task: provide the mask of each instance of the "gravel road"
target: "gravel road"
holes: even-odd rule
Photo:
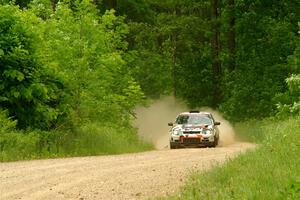
[[[188,175],[195,170],[207,170],[217,164],[225,161],[227,157],[232,157],[244,151],[256,147],[252,144],[238,142],[225,147],[209,148],[198,148],[167,150],[160,150],[141,153],[107,156],[100,156],[76,158],[55,159],[28,161],[13,162],[9,163],[0,163],[0,200],[19,199],[28,199],[32,200],[37,199],[49,200],[58,199],[76,199],[80,200],[97,199],[146,199],[158,196],[164,196],[173,194],[177,192],[187,179]]]

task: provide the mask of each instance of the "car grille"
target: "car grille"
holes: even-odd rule
[[[200,134],[200,131],[185,131],[182,133],[187,134]]]
[[[182,142],[185,144],[199,144],[200,142],[200,138],[182,138]]]

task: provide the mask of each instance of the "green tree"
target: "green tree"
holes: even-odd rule
[[[297,45],[296,49],[292,55],[288,57],[288,61],[287,68],[289,68],[292,74],[286,79],[286,82],[288,89],[286,92],[278,94],[274,97],[278,111],[277,115],[286,117],[288,115],[295,114],[299,114],[300,108],[300,42],[299,37],[298,35]]]
[[[43,62],[53,69],[57,71],[64,79],[66,87],[65,92],[69,95],[66,104],[69,105],[72,111],[70,116],[75,123],[79,123],[91,120],[102,121],[100,122],[128,123],[133,109],[136,105],[142,101],[143,95],[138,85],[130,75],[127,64],[124,60],[127,44],[124,40],[128,32],[128,27],[123,21],[123,17],[116,17],[113,11],[108,11],[101,17],[94,4],[88,0],[83,0],[71,4],[62,2],[58,3],[54,15],[46,21],[45,28],[43,34],[44,45],[40,47]]]
[[[209,46],[209,37],[207,34],[209,30],[207,19],[211,12],[206,12],[208,8],[207,1],[200,2],[194,1],[164,1],[164,2],[153,0],[145,2],[134,0],[127,2],[128,6],[132,12],[126,14],[129,19],[130,34],[127,39],[129,43],[129,48],[137,58],[132,61],[134,67],[132,70],[134,76],[147,96],[156,98],[163,94],[168,94],[173,93],[175,96],[183,98],[193,105],[206,104],[211,97],[211,93],[207,88],[212,86],[212,78],[211,67],[209,67],[210,59]],[[121,11],[123,3],[119,3]]]
[[[295,39],[296,33],[295,28],[297,23],[296,16],[300,16],[299,10],[300,6],[298,1],[281,2],[275,1],[258,1],[254,2],[242,1],[235,1],[235,10],[236,50],[235,61],[236,65],[234,73],[225,73],[225,100],[220,109],[233,119],[231,120],[242,120],[246,118],[270,116],[275,110],[274,102],[272,100],[275,95],[286,90],[285,83],[285,78],[289,75],[289,70],[286,66],[288,56],[292,54],[295,48]],[[223,62],[224,67],[230,69],[228,62]]]
[[[40,42],[39,38],[31,32],[29,26],[30,16],[22,13],[14,6],[5,5],[0,7],[0,28],[1,32],[0,39],[0,102],[1,107],[6,109],[9,111],[9,115],[18,120],[18,126],[21,128],[31,127],[44,128],[50,128],[59,115],[59,112],[56,107],[60,98],[59,85],[59,81],[51,74],[38,62],[35,43]]]

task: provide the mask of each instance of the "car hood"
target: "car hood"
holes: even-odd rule
[[[189,131],[202,131],[204,129],[212,129],[213,127],[212,125],[202,124],[197,125],[187,124],[181,125],[183,124],[176,124],[172,129],[172,131],[184,131],[182,132]]]

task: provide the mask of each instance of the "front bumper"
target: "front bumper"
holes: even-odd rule
[[[175,138],[177,139],[171,138],[170,144],[177,147],[195,147],[212,146],[214,143],[214,138],[212,138],[206,137],[208,138],[200,137],[182,137],[178,138]]]

